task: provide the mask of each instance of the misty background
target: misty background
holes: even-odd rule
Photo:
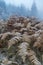
[[[39,17],[37,18],[43,19],[43,0],[0,0],[0,19],[3,18],[1,19],[5,19],[12,15],[25,16],[29,17],[32,16]]]

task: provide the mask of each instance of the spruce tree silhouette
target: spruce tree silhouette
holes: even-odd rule
[[[38,12],[37,7],[35,1],[36,0],[34,0],[32,6],[31,10],[30,15],[33,16],[37,17],[38,16]]]
[[[0,0],[0,15],[4,12],[6,11],[6,5],[4,1],[5,0]]]

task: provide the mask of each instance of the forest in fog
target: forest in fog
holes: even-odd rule
[[[43,18],[42,14],[43,13],[39,11],[37,7],[35,2],[34,1],[31,7],[31,11],[28,7],[27,9],[22,3],[20,6],[16,6],[11,4],[5,4],[7,3],[3,0],[0,0],[0,19],[3,18],[1,19],[5,19],[12,15],[25,16],[29,17],[33,16],[37,17],[41,19]]]

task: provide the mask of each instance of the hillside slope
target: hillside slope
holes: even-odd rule
[[[0,20],[0,65],[43,65],[43,22],[39,21],[37,18],[31,17],[29,18],[25,17],[21,17],[14,16],[10,17],[7,21],[8,22],[1,22]]]

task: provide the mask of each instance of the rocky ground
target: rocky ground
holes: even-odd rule
[[[33,17],[21,17],[13,16],[9,18],[6,22],[1,22],[0,20],[0,65],[43,65],[43,22],[39,21],[37,18]]]

